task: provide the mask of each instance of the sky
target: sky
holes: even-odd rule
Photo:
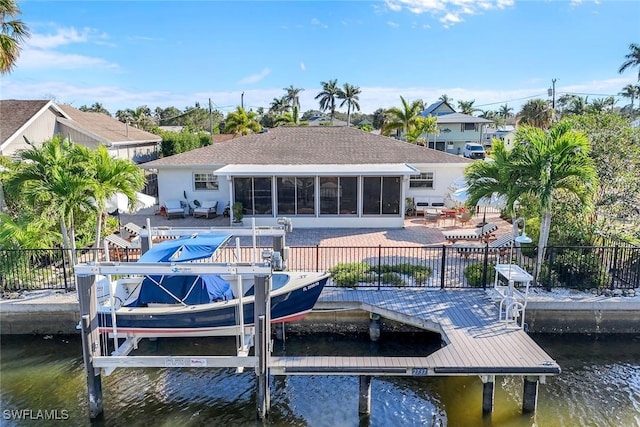
[[[618,94],[626,84],[637,84],[638,68],[618,73],[631,43],[640,43],[640,1],[540,1],[497,0],[277,1],[68,1],[18,0],[22,19],[31,31],[14,71],[0,78],[1,99],[51,99],[77,107],[99,102],[111,112],[145,105],[152,108],[207,106],[210,99],[212,106],[227,114],[242,103],[247,108],[269,107],[274,98],[283,97],[288,86],[305,89],[300,93],[301,111],[320,108],[315,97],[321,91],[321,83],[333,79],[360,87],[359,104],[363,113],[401,105],[400,96],[410,101],[421,98],[429,105],[445,93],[456,102],[474,100],[474,107],[493,111],[506,104],[517,112],[527,99],[546,98],[555,78],[556,98],[568,92],[595,98]],[[618,107],[630,102],[619,97]]]

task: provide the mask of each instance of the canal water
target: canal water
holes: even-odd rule
[[[640,336],[532,336],[559,363],[563,373],[540,385],[537,414],[521,415],[522,378],[498,377],[496,382],[495,411],[484,418],[481,413],[482,382],[476,377],[427,378],[377,377],[372,380],[371,416],[367,419],[358,416],[358,378],[346,376],[305,376],[271,377],[272,408],[266,426],[470,426],[547,427],[564,426],[625,427],[640,426]],[[120,369],[103,379],[104,401],[104,417],[96,422],[89,423],[80,339],[76,336],[2,336],[0,347],[0,426],[62,425],[69,426],[260,426],[255,417],[255,376],[253,372],[238,374],[229,369]],[[357,338],[334,335],[288,336],[285,344],[275,341],[275,353],[290,355],[405,355],[428,354],[439,346],[438,340],[427,334],[386,336],[377,343],[370,343],[366,336]],[[234,339],[208,339],[142,341],[137,354],[231,354],[235,345]]]

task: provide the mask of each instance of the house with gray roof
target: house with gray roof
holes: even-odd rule
[[[437,125],[439,129],[439,134],[435,135],[425,135],[428,141],[428,146],[437,150],[453,154],[459,154],[463,152],[465,143],[482,143],[485,127],[493,121],[483,118],[456,112],[451,105],[443,101],[439,101],[432,104],[423,111],[420,115],[424,117],[433,116],[437,117]]]
[[[75,143],[95,148],[99,145],[105,145],[114,157],[130,159],[137,163],[156,159],[161,137],[125,124],[105,114],[92,112],[83,112],[68,105],[59,105],[49,100],[0,100],[0,155],[14,157],[19,150],[28,148],[26,140],[37,145],[58,135],[68,138]]]
[[[442,205],[451,183],[461,176],[471,160],[455,155],[343,126],[280,127],[152,161],[140,166],[157,172],[160,205],[169,200],[180,200],[192,204],[196,201],[216,200],[221,212],[225,205],[242,202],[245,219],[255,218],[256,225],[275,225],[278,217],[290,217],[295,226],[304,228],[348,227],[402,228],[407,198],[417,198],[428,204]]]

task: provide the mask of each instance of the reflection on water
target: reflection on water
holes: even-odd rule
[[[482,382],[476,377],[422,378],[380,377],[373,379],[370,426],[534,426],[538,427],[557,426],[640,426],[640,337],[626,336],[589,337],[585,336],[534,336],[535,340],[559,362],[564,371],[560,376],[550,378],[540,388],[537,414],[521,415],[522,381],[520,377],[497,377],[494,413],[486,417],[481,414]],[[255,418],[255,374],[249,370],[241,375],[230,369],[120,369],[103,379],[105,417],[92,425],[125,426],[196,426],[205,425],[248,426],[261,425]],[[0,389],[1,425],[90,425],[87,414],[86,390],[79,337],[2,336],[0,357]],[[272,377],[272,409],[267,426],[359,426],[367,423],[358,416],[358,380],[355,376],[313,376]],[[371,343],[364,337],[357,338],[330,335],[288,336],[286,344],[275,342],[276,354],[405,355],[428,354],[438,347],[439,341],[428,335],[384,337],[379,343]],[[230,354],[235,346],[235,339],[206,339],[142,341],[138,354]],[[19,421],[11,419],[11,411],[30,410],[32,418],[40,410],[67,412],[68,421]]]

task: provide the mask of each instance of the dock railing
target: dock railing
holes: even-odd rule
[[[489,250],[488,246],[468,252],[460,251],[458,247],[449,245],[433,246],[406,246],[400,247],[382,246],[341,247],[316,245],[312,246],[290,247],[286,264],[287,269],[295,271],[330,271],[341,265],[359,265],[367,281],[358,282],[358,287],[388,288],[393,287],[454,288],[474,288],[491,286],[493,278],[493,265],[497,262],[507,262],[506,258],[511,254],[511,262],[519,265],[529,272],[533,272],[535,261],[535,247],[527,247],[520,250],[498,252]],[[630,289],[640,287],[640,247],[629,245],[614,246],[548,247],[545,251],[545,259],[535,286],[549,289],[560,287],[584,290],[599,289]],[[48,289],[75,290],[73,269],[68,259],[69,251],[59,248],[54,249],[0,250],[0,288],[5,292]],[[78,262],[106,259],[103,249],[77,249]],[[218,250],[213,261],[218,262],[236,262],[236,248]],[[140,248],[121,249],[118,262],[134,262],[140,257]],[[240,259],[249,260],[264,248],[242,247]],[[419,276],[411,274],[412,270],[426,272]],[[341,286],[337,281],[330,281],[328,286]]]

